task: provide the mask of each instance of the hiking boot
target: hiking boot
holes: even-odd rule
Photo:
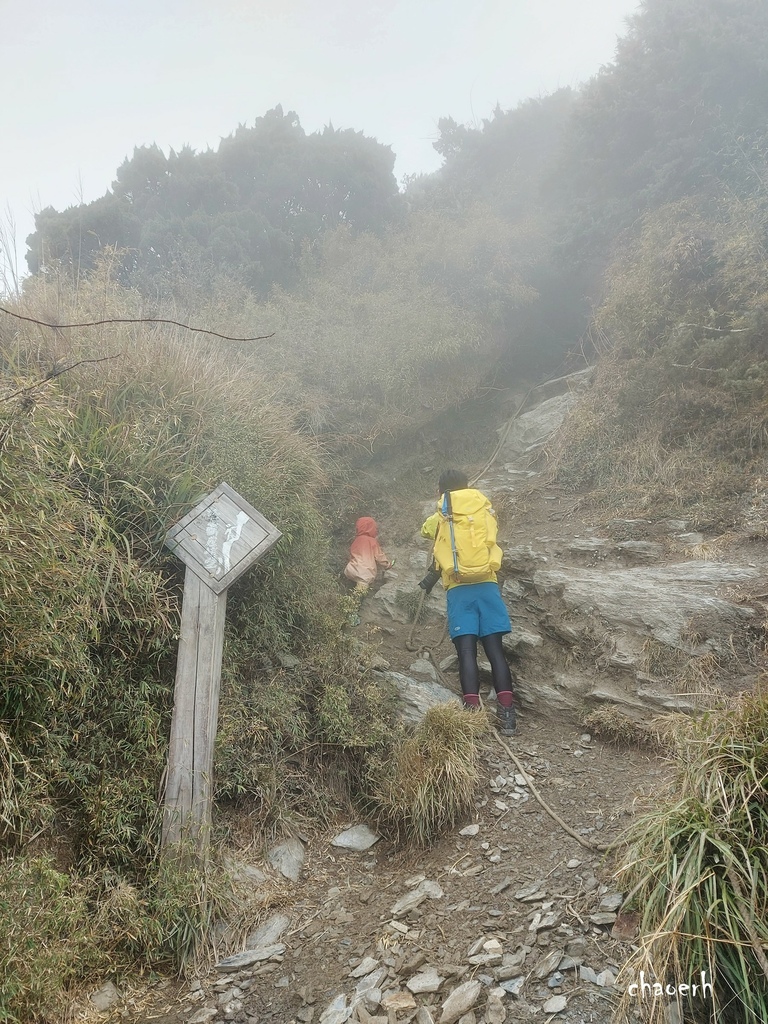
[[[498,704],[496,712],[498,729],[502,736],[513,736],[516,731],[516,714],[513,706],[505,707]]]

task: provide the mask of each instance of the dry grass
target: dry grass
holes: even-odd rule
[[[745,500],[745,506],[743,516],[744,527],[748,537],[759,540],[768,538],[768,488],[765,477],[761,475],[755,478],[751,492]]]
[[[592,711],[582,719],[583,725],[591,732],[619,746],[638,747],[661,751],[667,749],[672,735],[677,726],[679,715],[665,715],[639,720],[631,717],[612,705],[604,704]]]
[[[387,764],[378,766],[374,779],[374,797],[382,827],[399,839],[427,845],[452,826],[472,808],[479,780],[479,750],[489,728],[485,713],[470,713],[453,703],[430,707],[420,724],[394,748]]]
[[[697,698],[704,703],[703,707],[712,707],[712,699],[723,692],[720,683],[724,667],[724,657],[711,650],[696,655],[651,638],[645,641],[643,649],[645,671],[661,681],[674,692]]]
[[[620,979],[628,986],[639,979],[641,970],[650,982],[678,984],[695,980],[704,969],[714,987],[714,997],[704,1006],[695,1000],[681,999],[685,1011],[719,1024],[764,1024],[768,1017],[768,857],[768,817],[764,793],[768,778],[768,702],[762,690],[730,702],[721,709],[677,727],[674,734],[676,778],[668,796],[630,828],[628,850],[621,874],[628,889],[627,906],[640,909],[641,935]],[[665,1021],[665,1000],[658,999],[638,1006],[652,1022]],[[627,1020],[633,1000],[626,989],[619,1015]]]

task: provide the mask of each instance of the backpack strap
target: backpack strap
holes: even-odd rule
[[[459,568],[457,548],[455,540],[453,514],[450,495],[450,491],[447,490],[444,495],[443,506],[443,513],[446,517],[449,525],[450,536],[453,561],[454,575],[458,580],[459,574]]]

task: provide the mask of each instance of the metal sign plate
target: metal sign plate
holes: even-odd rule
[[[217,595],[225,590],[272,547],[282,536],[280,531],[226,483],[222,483],[173,527],[167,533],[165,544],[179,558]]]

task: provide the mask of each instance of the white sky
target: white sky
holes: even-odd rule
[[[437,169],[441,160],[432,147],[439,117],[451,116],[460,123],[480,123],[498,103],[506,110],[523,100],[587,80],[613,58],[616,42],[641,0],[120,0],[0,0],[0,154],[0,222],[14,222],[18,252],[34,226],[33,213],[50,204],[59,209],[101,196],[110,186],[117,168],[136,145],[156,143],[166,150],[188,144],[203,150],[280,103],[285,111],[295,110],[307,133],[331,123],[337,128],[353,128],[392,146],[397,156],[395,176]]]

